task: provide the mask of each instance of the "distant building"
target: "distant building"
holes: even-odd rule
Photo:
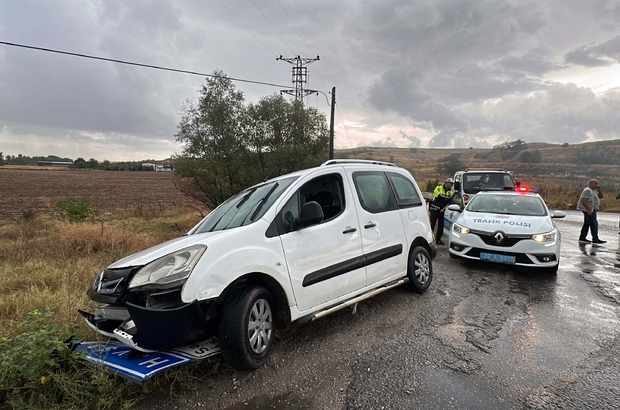
[[[39,166],[56,167],[75,168],[75,164],[72,162],[68,162],[48,161],[38,161],[37,164]]]
[[[160,161],[155,163],[155,171],[161,172],[159,171],[166,172],[171,172],[172,170],[172,164],[168,161]]]

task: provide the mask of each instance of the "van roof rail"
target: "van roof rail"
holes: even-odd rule
[[[383,161],[354,159],[332,159],[334,160],[329,160],[320,165],[325,166],[337,164],[368,164],[383,165],[396,167],[395,164]]]

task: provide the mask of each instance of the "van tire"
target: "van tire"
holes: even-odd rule
[[[432,262],[428,252],[423,246],[416,246],[410,251],[407,270],[407,276],[409,280],[406,285],[407,290],[418,293],[424,293],[428,288],[432,282],[433,274]]]
[[[252,287],[248,286],[235,290],[225,301],[219,327],[219,336],[223,357],[230,366],[239,370],[250,370],[258,368],[266,362],[271,352],[275,340],[276,322],[276,311],[273,299],[267,289],[261,286]]]

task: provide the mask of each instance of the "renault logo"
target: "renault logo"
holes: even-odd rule
[[[503,241],[505,237],[503,233],[498,231],[498,232],[495,233],[493,237],[499,245],[500,244],[503,242]]]

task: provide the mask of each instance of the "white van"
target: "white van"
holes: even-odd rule
[[[267,360],[275,340],[276,317],[299,323],[306,323],[399,285],[404,285],[410,290],[421,293],[430,286],[433,275],[432,259],[437,255],[427,213],[419,188],[409,172],[388,163],[354,160],[331,160],[317,167],[278,177],[244,190],[220,205],[185,235],[127,257],[111,265],[98,275],[88,293],[92,300],[105,304],[90,313],[80,312],[93,329],[141,352],[150,352],[187,345],[214,336],[218,336],[224,357],[231,366],[240,369],[255,369]]]

